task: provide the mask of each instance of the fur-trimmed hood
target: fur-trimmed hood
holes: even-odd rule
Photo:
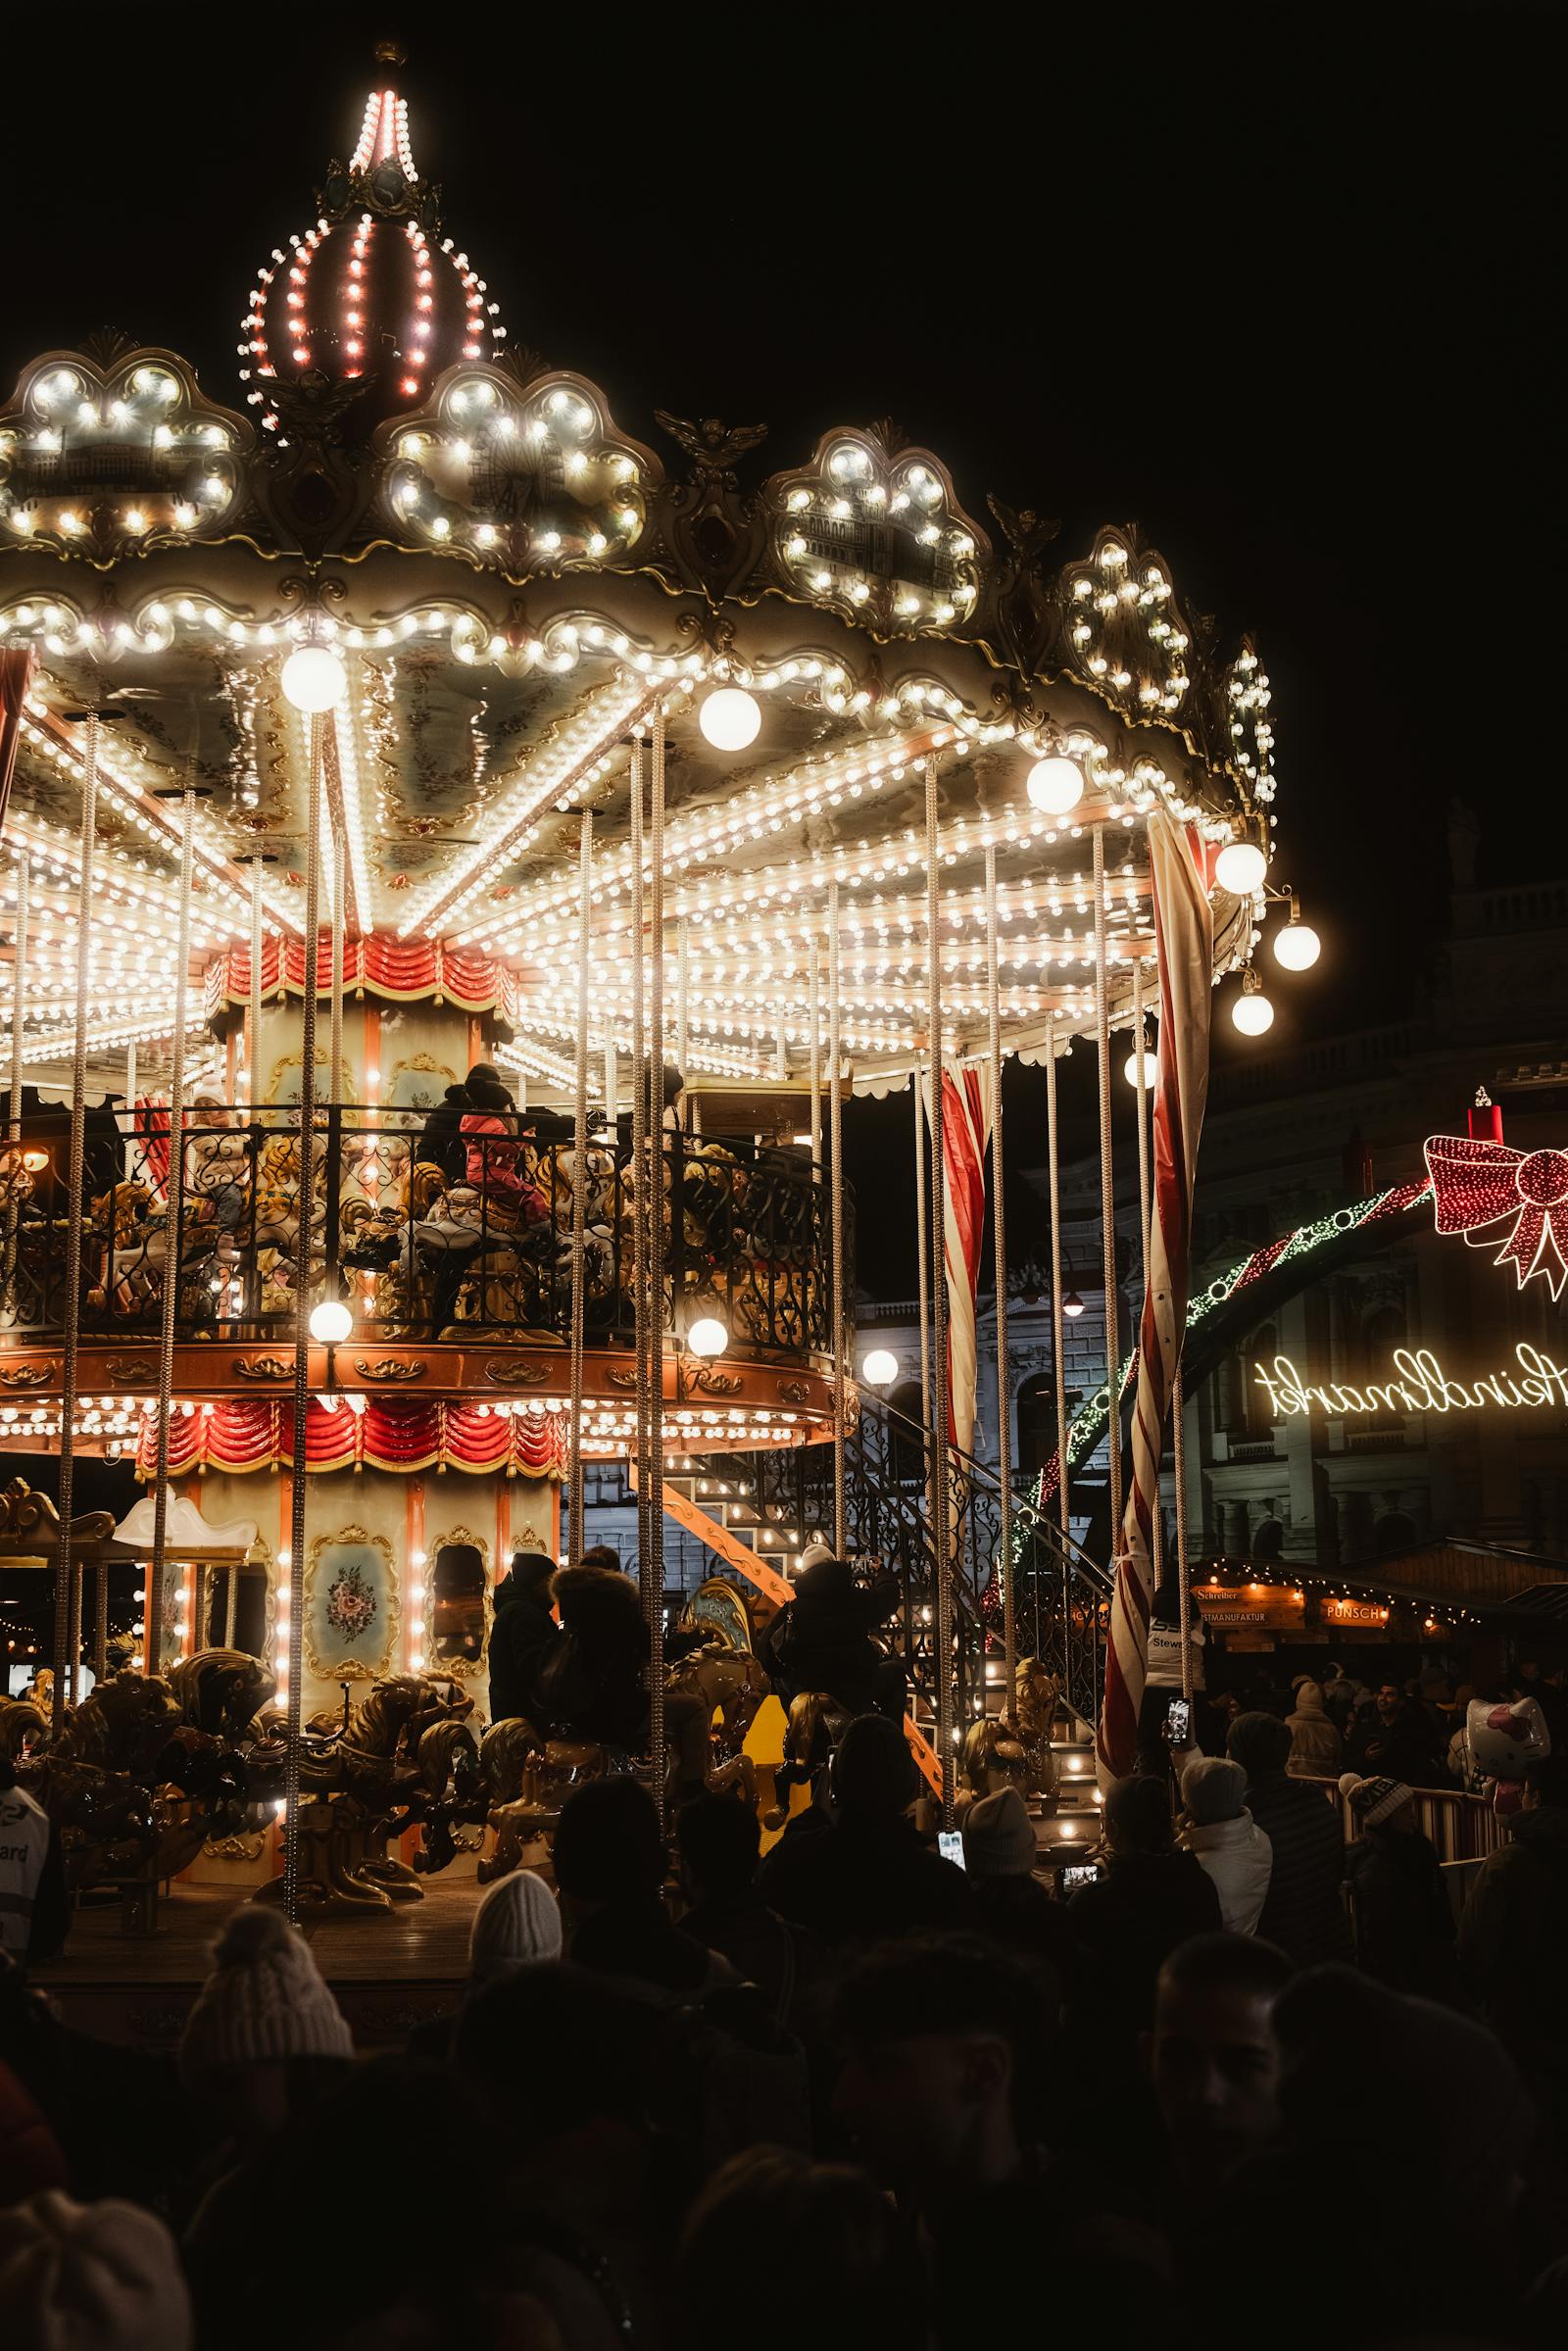
[[[575,1631],[594,1648],[619,1646],[636,1640],[643,1627],[640,1593],[632,1578],[615,1570],[581,1564],[560,1568],[551,1581],[550,1595],[559,1608],[563,1627]]]

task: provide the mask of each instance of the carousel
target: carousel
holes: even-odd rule
[[[48,1669],[7,1700],[6,1740],[70,1830],[75,1883],[230,1865],[236,1893],[387,1915],[463,1849],[491,1872],[517,1858],[584,1770],[664,1767],[665,1516],[710,1531],[715,1579],[690,1609],[711,1645],[668,1673],[709,1704],[716,1779],[754,1791],[745,1742],[766,1686],[750,1644],[814,1541],[897,1574],[911,1745],[949,1821],[976,1740],[1071,1629],[1116,1682],[1118,1576],[1160,1574],[1156,1478],[1186,1273],[1173,1238],[1190,1192],[1213,1003],[1253,1035],[1271,1018],[1257,952],[1299,969],[1317,941],[1277,885],[1270,684],[1256,650],[1189,613],[1170,564],[1130,526],[1064,551],[1036,513],[968,509],[941,457],[887,426],[834,424],[770,472],[763,427],[655,413],[630,431],[595,384],[514,341],[416,146],[398,57],[383,53],[355,144],[240,288],[237,379],[218,396],[175,352],[101,337],[34,360],[0,412],[0,913],[9,1084],[0,1364],[8,1543],[50,1590]],[[1088,1560],[1072,1539],[1070,1472],[1029,1507],[974,1470],[975,1307],[988,1175],[1000,1209],[1004,1061],[1038,1067],[1054,1136],[1058,1062],[1087,1059],[1101,1141],[1106,1298],[1116,1297],[1115,1139],[1142,1175],[1143,1346],[1101,1419],[1118,1558]],[[515,1550],[575,1559],[594,1539],[584,1471],[621,1463],[638,1499],[638,1577],[652,1651],[643,1753],[586,1754],[570,1724],[491,1719],[486,1657],[497,1589]],[[919,1201],[923,1426],[889,1433],[883,1393],[900,1367],[850,1358],[855,1209],[841,1166],[857,1097],[910,1093],[907,1161],[886,1175]],[[77,1507],[82,1466],[132,1464],[146,1496],[121,1528]],[[1051,1261],[1060,1392],[1062,1271],[1055,1206],[1026,1254]],[[134,1622],[112,1622],[111,1567],[142,1566]],[[1005,1348],[1007,1233],[994,1217],[1000,1349]],[[751,1495],[747,1529],[703,1495]],[[58,1506],[26,1474],[57,1458]]]

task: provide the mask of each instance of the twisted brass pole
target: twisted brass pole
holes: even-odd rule
[[[1104,1307],[1103,1318],[1108,1413],[1107,1426],[1110,1564],[1122,1555],[1122,1461],[1120,1400],[1117,1391],[1119,1345],[1112,1138],[1111,1055],[1109,1010],[1109,969],[1103,824],[1096,824],[1093,834],[1096,997],[1099,1065],[1100,1169]]]
[[[936,759],[933,754],[925,762],[925,801],[928,963],[928,1049],[930,1060],[931,1219],[934,1256],[932,1299],[933,1412],[928,1431],[931,1450],[930,1509],[935,1581],[936,1692],[944,1826],[953,1827],[956,1789],[954,1708],[954,1644],[952,1564],[949,1554],[949,1428],[948,1311],[945,1248],[945,1178],[943,1133],[943,1031],[940,938],[940,858]]]
[[[166,1260],[162,1305],[154,1507],[153,1556],[146,1583],[144,1650],[146,1672],[152,1676],[162,1671],[167,1559],[168,1490],[175,1338],[182,1278],[184,1184],[184,1053],[193,860],[194,796],[187,782],[180,805],[180,900],[170,1113],[170,1157],[167,1184]]]
[[[834,1556],[845,1557],[847,1537],[845,1445],[847,1397],[845,1364],[845,1329],[847,1312],[842,1151],[842,1096],[841,967],[839,933],[839,885],[836,879],[829,882],[827,899],[829,1008],[829,1091],[831,1317],[830,1332],[833,1350],[833,1460]]]
[[[580,1559],[583,1548],[584,1476],[582,1449],[586,1268],[585,1263],[588,1136],[588,1021],[590,973],[593,817],[585,810],[580,819],[579,856],[579,923],[576,1054],[575,1065],[570,1323],[570,1414],[567,1503],[570,1554]]]
[[[650,1120],[648,1208],[649,1375],[649,1615],[650,1739],[654,1761],[654,1792],[662,1827],[664,1821],[663,1508],[662,1395],[665,1324],[664,1242],[663,1017],[664,930],[663,843],[665,785],[665,713],[661,702],[653,713],[649,807],[650,927],[653,955],[650,990],[647,1069]],[[681,1212],[672,1173],[670,1208],[671,1221]]]
[[[290,1531],[287,1725],[284,1778],[284,1906],[291,1923],[299,1923],[301,1889],[301,1788],[304,1652],[303,1641],[305,1549],[307,1521],[311,1288],[315,1194],[316,1033],[318,980],[320,831],[326,719],[318,712],[310,716],[309,774],[304,922],[305,965],[302,1015],[298,1237],[296,1243]]]
[[[95,710],[86,712],[83,762],[76,940],[76,986],[68,1180],[59,1484],[60,1543],[54,1596],[52,1723],[56,1739],[61,1735],[68,1698],[74,1701],[79,1652],[79,1568],[73,1559],[72,1540],[84,1192],[84,1108],[93,879],[95,858],[99,715]]]
[[[989,1054],[992,1076],[992,1176],[1000,1492],[1000,1555],[1003,1565],[1004,1674],[1004,1714],[1012,1708],[1016,1675],[1015,1573],[1012,1548],[1011,1408],[1007,1317],[1007,1280],[1004,1166],[1003,1069],[1001,1033],[996,848],[992,843],[986,849],[985,873],[988,948]]]

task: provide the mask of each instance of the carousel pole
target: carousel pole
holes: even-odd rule
[[[996,848],[987,844],[985,869],[988,950],[989,1054],[992,1076],[992,1171],[1000,1502],[1000,1553],[1003,1563],[1004,1676],[1004,1714],[1013,1707],[1016,1673],[1015,1568],[1012,1545],[1011,1409],[1007,1323],[1007,1278],[1004,1200],[1004,1171]]]
[[[845,1369],[846,1274],[842,1156],[842,1105],[841,961],[839,920],[839,884],[835,878],[828,885],[829,1075],[831,1326],[834,1367],[833,1480],[834,1556],[845,1557],[847,1534],[845,1453],[847,1402]]]
[[[1058,1518],[1063,1539],[1069,1538],[1069,1462],[1067,1441],[1059,1176],[1059,1141],[1054,1019],[1048,1019],[1046,1047],[1049,1208],[1052,1259],[1053,1344],[1058,1484]]]
[[[930,1089],[929,1111],[931,1134],[930,1216],[935,1255],[932,1290],[933,1416],[928,1425],[931,1465],[930,1507],[936,1605],[936,1714],[942,1781],[943,1827],[953,1826],[956,1786],[954,1729],[952,1569],[949,1553],[948,1323],[945,1259],[945,1178],[943,1145],[943,1046],[940,944],[940,860],[936,758],[931,754],[925,763],[925,791]]]
[[[250,946],[246,1055],[248,1102],[254,1123],[255,1106],[261,1099],[259,1065],[261,1044],[263,922],[262,859],[258,854],[251,861]]]
[[[345,888],[347,850],[346,833],[328,819],[332,864],[331,946],[329,1024],[329,1102],[341,1109],[344,1092],[341,1069],[346,909]]]
[[[917,1282],[922,1429],[930,1429],[932,1406],[929,1312],[929,1281],[926,1185],[924,1079],[921,1054],[916,1050],[912,1075],[914,1121]]]
[[[677,926],[677,1004],[676,1026],[676,1063],[685,1083],[689,1044],[689,990],[690,984],[688,926],[683,918]]]
[[[99,712],[92,709],[85,713],[76,942],[75,1007],[68,1184],[59,1478],[60,1547],[57,1561],[54,1611],[52,1725],[57,1740],[62,1731],[68,1695],[74,1704],[77,1683],[80,1631],[80,1569],[72,1558],[71,1532],[74,1509],[74,1436],[80,1317],[81,1227],[84,1202],[84,1103],[96,812]]]
[[[593,816],[585,810],[580,819],[579,856],[579,918],[572,1202],[572,1280],[570,1305],[570,1425],[567,1498],[570,1554],[580,1558],[583,1547],[584,1489],[582,1435],[586,1272],[585,1260],[588,1135],[588,1026],[590,979]]]
[[[295,1263],[295,1312],[291,1455],[287,1724],[284,1778],[283,1898],[288,1921],[298,1925],[300,1910],[304,1578],[307,1512],[312,1234],[315,1192],[316,1033],[318,963],[320,837],[326,716],[318,710],[309,716],[309,781],[306,840],[305,954],[302,1015],[299,1171],[299,1225]]]
[[[810,1038],[809,1064],[810,1145],[812,1179],[814,1185],[820,1185],[822,1150],[819,975],[816,943],[812,935],[808,997],[808,1014]]]
[[[30,866],[26,851],[19,850],[15,869],[17,880],[17,906],[14,925],[11,1056],[8,1104],[8,1143],[13,1161],[12,1184],[16,1183],[16,1158],[22,1138],[22,1117],[25,978],[28,946]],[[14,1324],[18,1318],[18,1301],[16,1296],[20,1205],[14,1196],[7,1209],[3,1301],[7,1319]]]
[[[1189,1706],[1189,1725],[1193,1687],[1193,1665],[1192,1642],[1188,1637],[1191,1578],[1185,1465],[1185,1389],[1179,1354],[1173,1381],[1172,1405],[1172,1436],[1176,1516],[1176,1535],[1180,1623],[1182,1630],[1182,1690]],[[1159,1512],[1156,1488],[1156,1524]]]
[[[1151,1142],[1149,1120],[1149,1097],[1145,1068],[1144,985],[1142,958],[1135,959],[1133,988],[1140,1204],[1140,1268],[1143,1298],[1148,1297],[1151,1240]],[[1159,1498],[1157,1465],[1152,1517],[1151,1549],[1155,1590],[1159,1587],[1163,1541],[1162,1506]]]
[[[187,781],[180,803],[180,892],[170,1115],[170,1156],[166,1190],[166,1257],[162,1299],[156,1460],[155,1467],[153,1555],[147,1578],[144,1610],[144,1668],[149,1677],[161,1672],[167,1545],[168,1486],[175,1339],[181,1276],[184,1189],[184,1054],[194,827],[194,794]]]
[[[1109,1013],[1109,970],[1105,888],[1103,824],[1096,824],[1093,834],[1096,997],[1099,1060],[1099,1102],[1101,1200],[1104,1300],[1103,1320],[1108,1408],[1107,1433],[1111,1564],[1120,1556],[1122,1537],[1122,1465],[1120,1410],[1117,1383],[1119,1342],[1117,1300],[1112,1143],[1111,1051]]]
[[[649,1005],[648,1083],[650,1121],[648,1207],[649,1372],[648,1394],[649,1523],[648,1593],[650,1738],[654,1761],[654,1791],[662,1829],[664,1825],[663,1502],[662,1396],[665,1313],[664,1296],[663,985],[665,945],[662,866],[665,784],[665,713],[661,702],[654,710],[650,785],[650,927],[653,955]],[[672,1151],[670,1207],[671,1223],[679,1213],[679,1160]]]
[[[650,1545],[650,1469],[648,1435],[647,1163],[647,1120],[648,1093],[645,1068],[645,978],[643,823],[643,747],[640,735],[632,743],[630,759],[629,842],[632,888],[630,910],[632,957],[631,994],[631,1137],[634,1360],[639,1590],[646,1613],[648,1601],[648,1564]]]

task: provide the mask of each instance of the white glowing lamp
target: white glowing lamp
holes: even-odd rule
[[[745,689],[724,686],[714,690],[706,697],[699,710],[699,724],[705,738],[714,749],[725,752],[741,752],[755,741],[760,729],[761,711],[757,699]]]
[[[861,1378],[866,1386],[878,1388],[890,1387],[897,1378],[900,1366],[898,1357],[892,1350],[885,1348],[874,1348],[867,1351],[861,1361]]]
[[[1321,941],[1315,928],[1294,916],[1288,923],[1274,932],[1272,938],[1272,950],[1276,960],[1282,968],[1293,972],[1306,970],[1316,963],[1321,952]]]
[[[308,714],[320,714],[333,708],[342,700],[347,688],[347,674],[341,659],[326,646],[305,644],[294,651],[282,665],[281,682],[284,695],[293,707]]]
[[[695,1321],[689,1329],[687,1343],[691,1352],[704,1359],[710,1359],[719,1356],[726,1350],[729,1341],[729,1333],[723,1321],[713,1316],[705,1316]]]
[[[1250,895],[1262,884],[1267,868],[1267,861],[1263,852],[1254,842],[1244,840],[1229,843],[1219,854],[1215,869],[1216,879],[1222,888],[1239,898]]]
[[[353,1330],[353,1315],[348,1305],[340,1300],[325,1300],[316,1306],[310,1315],[310,1329],[312,1337],[320,1344],[333,1345],[346,1341]]]
[[[1142,1063],[1142,1081],[1146,1089],[1152,1089],[1157,1077],[1158,1064],[1156,1053],[1146,1045],[1140,1053],[1137,1049],[1129,1054],[1124,1065],[1124,1075],[1129,1086],[1136,1088],[1140,1081],[1140,1059]]]
[[[1027,796],[1032,806],[1044,813],[1060,816],[1069,813],[1080,802],[1084,788],[1084,775],[1080,761],[1059,752],[1041,759],[1030,767],[1026,783]]]
[[[1262,990],[1255,974],[1249,969],[1244,975],[1243,991],[1233,1004],[1231,1016],[1235,1027],[1243,1035],[1253,1037],[1263,1035],[1273,1023],[1274,1007]]]

